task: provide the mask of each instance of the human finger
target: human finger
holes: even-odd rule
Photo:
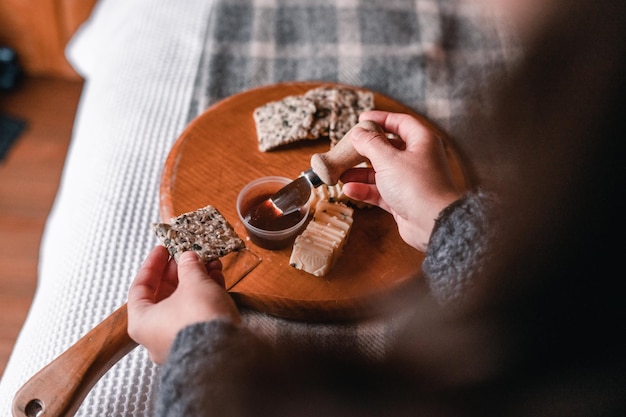
[[[157,245],[149,254],[144,261],[137,273],[129,289],[128,298],[129,307],[134,306],[140,307],[147,304],[153,304],[156,293],[158,289],[164,272],[167,266],[169,255],[166,248]]]
[[[366,184],[355,182],[345,183],[342,189],[343,191],[349,198],[379,207],[386,211],[390,210],[389,206],[382,197],[376,185],[372,184]]]
[[[408,148],[417,141],[425,137],[429,138],[433,136],[437,137],[433,127],[426,122],[406,113],[396,113],[378,110],[372,110],[361,113],[359,117],[359,121],[370,120],[380,125],[386,131],[397,135],[403,139]]]
[[[184,282],[191,285],[197,284],[205,282],[209,279],[217,282],[220,286],[224,287],[224,279],[221,270],[221,263],[210,263],[207,265],[203,264],[197,255],[193,251],[188,251],[181,254],[178,260],[178,272],[179,282]]]
[[[357,168],[352,168],[344,172],[340,177],[340,181],[344,183],[353,182],[357,182],[367,184],[375,184],[375,172],[372,168],[368,167],[355,167]]]
[[[223,276],[221,272],[221,263],[213,263],[203,264],[194,252],[185,252],[179,257],[178,264],[179,288],[188,300],[194,307],[194,312],[187,315],[187,319],[191,321],[204,321],[219,318],[225,318],[235,323],[239,323],[241,319],[238,311],[232,299],[225,290]]]
[[[352,168],[342,174],[340,179],[343,183],[342,192],[352,199],[364,202],[371,204],[378,205],[380,199],[380,195],[375,185],[376,181],[375,176],[375,171],[371,168],[356,167],[358,168]]]
[[[222,265],[220,260],[215,260],[210,262],[206,265],[207,271],[210,278],[221,286],[221,287],[225,288],[225,280],[224,276],[222,272]]]
[[[415,117],[405,113],[397,113],[380,110],[369,110],[361,113],[359,116],[359,121],[364,121],[369,120],[381,126],[385,131],[395,133],[397,134],[401,126],[408,123],[420,123]]]
[[[201,280],[207,273],[205,265],[201,262],[198,256],[195,252],[191,251],[187,251],[179,255],[178,261],[178,272],[179,276],[184,275],[190,277],[186,281],[192,278]]]
[[[206,264],[207,271],[217,270],[221,271],[222,269],[222,264],[220,260],[218,259],[211,261],[210,262]]]
[[[375,171],[379,171],[380,167],[390,163],[396,157],[399,150],[390,143],[387,137],[384,133],[376,132],[364,129],[358,126],[354,126],[350,132],[350,140],[355,150],[370,161]]]
[[[155,301],[157,302],[162,300],[170,296],[176,289],[178,285],[178,279],[177,264],[174,258],[170,257],[167,265],[164,271],[163,276],[155,296]]]

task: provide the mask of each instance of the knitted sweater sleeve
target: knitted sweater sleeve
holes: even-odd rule
[[[497,204],[494,195],[480,191],[475,191],[467,194],[443,210],[437,219],[427,247],[426,255],[422,268],[432,294],[442,304],[458,302],[480,276],[493,244],[495,231],[494,226],[497,220]]]
[[[246,328],[233,325],[224,321],[211,321],[191,325],[180,331],[173,344],[167,361],[161,369],[155,414],[160,417],[181,416],[228,416],[240,414],[238,408],[242,403],[242,384],[250,371],[262,357],[265,346]]]

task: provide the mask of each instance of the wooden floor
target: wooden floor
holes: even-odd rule
[[[58,188],[60,176],[70,140],[72,126],[83,82],[51,79],[27,78],[17,91],[0,95],[0,111],[27,120],[28,127],[12,148],[6,158],[0,162],[0,241],[2,245],[0,252],[0,377],[3,373],[17,336],[29,309],[36,286],[39,248],[44,225]]]

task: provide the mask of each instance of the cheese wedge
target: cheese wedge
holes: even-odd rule
[[[353,209],[342,203],[334,203],[327,200],[319,200],[315,207],[315,213],[312,220],[301,234],[295,240],[290,259],[290,265],[295,268],[309,273],[316,276],[323,276],[328,273],[339,257],[348,238],[353,222]]]
[[[333,203],[343,203],[351,207],[360,208],[368,208],[372,206],[367,203],[351,199],[343,191],[343,183],[339,181],[336,185],[330,186],[323,184],[313,190],[310,202],[310,213],[314,214],[316,209],[317,203],[321,201],[327,201]]]

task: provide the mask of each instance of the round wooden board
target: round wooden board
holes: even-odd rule
[[[252,115],[254,109],[268,102],[278,100],[290,95],[299,95],[322,84],[307,82],[293,82],[273,85],[249,90],[226,99],[212,106],[190,124],[175,143],[166,161],[162,175],[160,193],[160,210],[163,221],[210,204],[218,209],[234,227],[237,233],[245,240],[249,250],[261,258],[261,262],[242,279],[228,290],[240,305],[282,317],[312,321],[328,321],[360,318],[372,315],[380,302],[420,279],[423,254],[402,242],[392,216],[378,208],[356,209],[354,224],[343,254],[330,273],[323,277],[317,277],[295,269],[289,265],[291,247],[276,251],[265,250],[249,241],[244,227],[237,216],[235,204],[238,193],[249,181],[262,176],[275,175],[295,178],[310,165],[310,158],[313,153],[326,152],[329,148],[328,140],[304,141],[270,152],[258,151],[256,130]],[[408,113],[423,120],[421,116],[396,101],[375,93],[375,108],[384,110]],[[446,143],[446,148],[456,181],[462,189],[466,186],[462,168],[452,149]],[[443,133],[434,127],[438,135]]]

